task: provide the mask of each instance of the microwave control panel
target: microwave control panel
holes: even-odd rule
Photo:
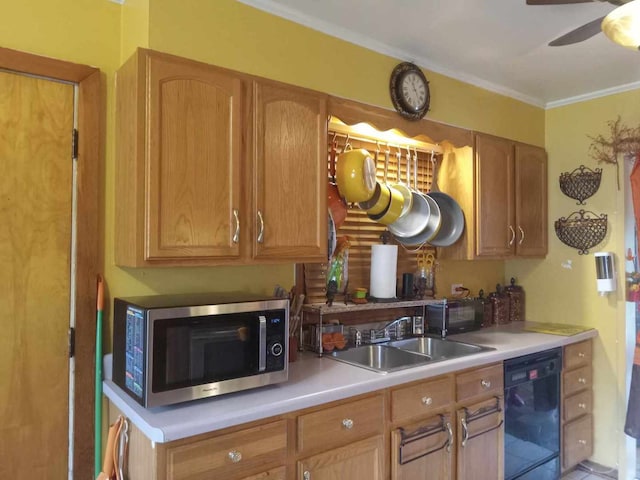
[[[285,338],[286,326],[284,310],[266,312],[267,326],[267,348],[266,371],[278,371],[284,368],[286,359]]]
[[[129,306],[126,313],[125,354],[125,385],[127,389],[139,398],[143,398],[144,372],[144,350],[145,328],[145,321],[144,312],[140,309]]]

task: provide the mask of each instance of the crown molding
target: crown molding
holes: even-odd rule
[[[640,81],[638,81],[613,87],[584,94],[546,103],[545,109],[550,109],[586,101],[611,95],[637,89],[640,89]]]

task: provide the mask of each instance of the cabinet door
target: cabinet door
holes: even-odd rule
[[[327,132],[326,96],[272,82],[255,82],[254,86],[253,193],[253,257],[259,259],[286,259],[300,261],[321,261],[326,259],[327,241],[327,211],[326,202],[327,156],[326,148]]]
[[[381,480],[385,478],[384,469],[384,458],[385,454],[383,436],[378,436],[357,442],[344,447],[335,449],[298,461],[297,470],[297,480],[321,480],[354,479]]]
[[[240,186],[242,90],[242,80],[224,71],[199,63],[151,53],[147,58],[146,68],[148,91],[146,144],[148,185],[145,213],[145,260],[172,259],[205,259],[215,257],[235,257],[239,255],[236,215],[240,215]]]
[[[452,476],[452,448],[453,438],[451,420],[450,415],[443,415],[423,421],[419,424],[410,427],[398,429],[392,432],[391,445],[391,480],[449,480]]]
[[[517,256],[544,257],[547,253],[548,232],[547,219],[547,156],[545,150],[534,146],[517,144],[515,148],[515,226],[517,233],[515,246]]]
[[[513,206],[514,192],[514,178],[513,143],[507,139],[477,134],[475,138],[476,204],[476,256],[481,257],[505,257],[513,254],[516,234],[514,222],[515,214]]]
[[[504,437],[502,397],[495,397],[488,400],[474,404],[457,411],[458,436],[457,441],[457,478],[467,480],[498,480],[504,477],[503,437]]]

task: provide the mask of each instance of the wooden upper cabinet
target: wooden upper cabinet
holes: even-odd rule
[[[475,140],[476,172],[477,183],[476,190],[476,253],[478,257],[488,256],[493,257],[508,256],[512,251],[515,240],[514,211],[513,199],[514,195],[514,177],[513,146],[512,142],[506,139],[496,137],[477,135]]]
[[[234,240],[236,225],[234,212],[240,209],[240,186],[242,81],[238,78],[218,71],[204,64],[176,61],[162,57],[148,56],[147,61],[148,109],[147,168],[149,180],[146,218],[147,240],[145,260],[172,258],[200,258],[239,255],[239,243]]]
[[[240,208],[240,196],[242,148],[243,80],[226,71],[205,64],[146,50],[140,49],[118,70],[116,78],[116,263],[124,266],[189,265],[209,264],[219,258],[237,259],[241,252],[235,237],[237,228],[235,214]]]
[[[548,248],[547,165],[547,155],[544,149],[529,145],[515,144],[515,221],[517,232],[515,247],[517,256],[543,257],[547,254]]]
[[[117,264],[130,267],[264,263],[325,260],[327,245],[326,172],[327,101],[325,95],[275,82],[263,81],[247,75],[183,58],[140,48],[116,73],[116,224],[115,259]]]
[[[322,261],[326,259],[327,241],[326,171],[327,105],[326,96],[313,92],[274,82],[256,81],[253,85],[253,134],[253,219],[255,227],[253,235],[253,258],[258,259],[289,259],[299,261]]]
[[[520,258],[529,257],[544,257],[548,251],[547,200],[547,158],[545,150],[539,147],[519,143],[499,137],[475,133],[473,154],[469,149],[455,149],[444,156],[443,163],[439,176],[440,188],[458,201],[465,214],[465,230],[460,240],[453,245],[438,250],[438,258],[459,260]]]

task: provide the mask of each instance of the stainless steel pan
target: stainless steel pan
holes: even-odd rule
[[[441,223],[440,228],[436,235],[427,242],[430,244],[437,247],[446,247],[454,244],[460,237],[464,231],[465,221],[463,212],[457,201],[447,194],[440,191],[437,182],[437,162],[433,153],[431,159],[433,167],[433,174],[431,191],[428,195],[438,204],[441,216]]]
[[[412,205],[411,209],[405,216],[400,218],[388,226],[389,230],[402,245],[417,245],[426,242],[428,239],[433,238],[440,228],[440,213],[436,202],[420,192],[415,188],[411,189],[412,197]],[[407,184],[411,185],[410,168],[407,168]],[[407,156],[409,166],[411,158],[409,152]],[[417,157],[413,157],[415,162]]]

